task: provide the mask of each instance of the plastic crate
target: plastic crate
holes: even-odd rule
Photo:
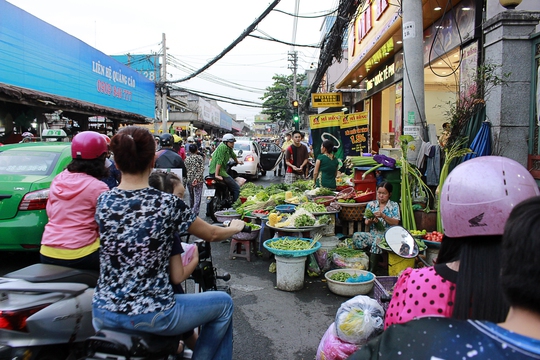
[[[383,308],[386,313],[387,308],[388,308],[391,297],[391,293],[392,289],[397,281],[398,277],[396,276],[377,276],[374,283],[373,292],[373,297]]]

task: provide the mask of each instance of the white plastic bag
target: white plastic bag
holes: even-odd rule
[[[360,346],[368,342],[368,341],[382,332],[384,328],[384,311],[380,304],[375,300],[365,295],[359,295],[343,303],[340,307],[336,314],[335,320],[337,336],[343,341],[355,344]]]

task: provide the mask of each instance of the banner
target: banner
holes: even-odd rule
[[[327,139],[333,141],[335,145],[338,149],[334,152],[335,156],[339,159],[344,159],[344,154],[340,139],[340,120],[343,115],[341,111],[340,113],[332,113],[313,115],[309,116],[314,155],[316,160],[321,151],[320,150],[323,141]]]
[[[342,146],[345,156],[361,156],[363,153],[368,152],[368,141],[367,136],[369,129],[369,124],[368,111],[342,115],[340,122],[341,136]]]

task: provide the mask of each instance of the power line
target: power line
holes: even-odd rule
[[[274,0],[274,2],[264,11],[262,15],[258,18],[246,29],[242,33],[242,34],[218,55],[208,63],[200,69],[184,78],[178,80],[170,81],[166,81],[166,83],[177,83],[186,81],[198,75],[207,69],[214,64],[224,56],[231,50],[251,33],[256,27],[278,4],[281,0]]]

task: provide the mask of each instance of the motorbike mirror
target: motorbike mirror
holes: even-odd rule
[[[243,150],[239,150],[238,152],[238,156],[241,156],[243,154]]]
[[[413,236],[404,228],[400,226],[393,226],[388,229],[385,234],[385,238],[388,245],[392,250],[396,254],[404,258],[413,258],[417,256],[419,251],[415,240]]]

